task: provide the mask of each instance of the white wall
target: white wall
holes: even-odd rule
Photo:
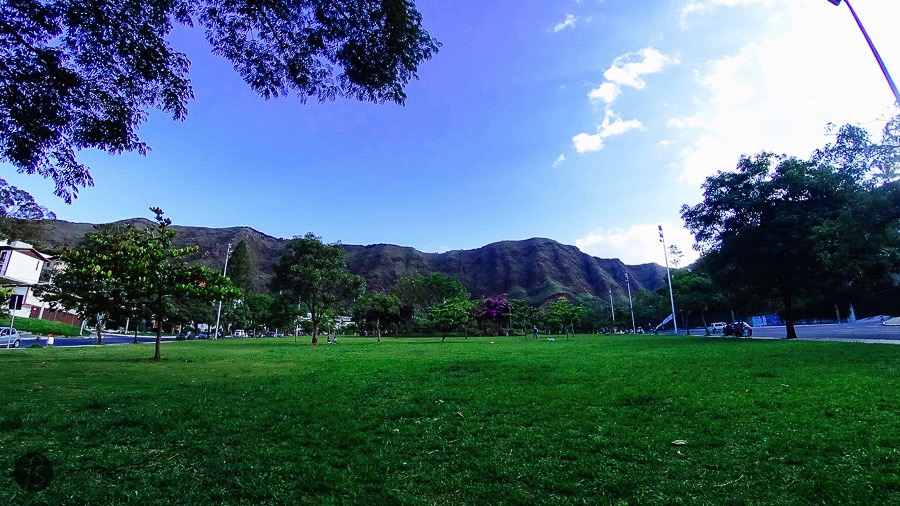
[[[38,282],[44,262],[40,260],[16,251],[10,251],[3,275],[10,278],[30,284],[34,284]]]

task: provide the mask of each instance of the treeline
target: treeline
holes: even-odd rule
[[[681,214],[703,254],[699,261],[672,281],[677,304],[686,313],[702,318],[707,311],[727,309],[731,314],[759,314],[776,313],[786,326],[786,338],[797,337],[795,323],[801,318],[831,313],[838,320],[852,316],[854,305],[865,305],[868,315],[875,311],[899,311],[897,283],[900,263],[900,182],[897,171],[900,160],[900,115],[888,122],[879,141],[873,141],[865,129],[847,124],[835,130],[834,141],[815,151],[807,160],[767,152],[742,157],[734,170],[721,171],[705,180],[703,201],[693,206],[682,206]]]

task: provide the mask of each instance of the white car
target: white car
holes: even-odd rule
[[[21,339],[20,335],[16,329],[7,327],[0,327],[0,347],[5,348],[18,348],[21,343]]]
[[[726,323],[724,322],[715,322],[717,323],[712,323],[709,328],[710,332],[713,333],[722,333],[725,327],[726,327]]]

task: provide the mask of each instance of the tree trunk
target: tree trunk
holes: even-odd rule
[[[797,337],[794,323],[794,317],[792,305],[792,299],[791,294],[784,291],[782,297],[785,310],[786,339],[796,339]]]
[[[102,332],[104,328],[104,319],[100,318],[98,318],[96,330],[97,336],[97,343],[98,345],[102,345]]]
[[[377,340],[379,344],[382,340],[382,334],[380,326],[380,320],[376,320]]]
[[[705,319],[705,313],[702,309],[701,312],[701,321],[704,328],[705,335],[708,336],[710,335],[709,327],[707,322]]]
[[[164,300],[162,296],[158,296],[156,303],[156,308],[155,315],[157,322],[157,329],[155,343],[155,347],[154,360],[158,362],[161,358],[161,343],[162,323],[164,314]]]
[[[311,320],[312,330],[311,332],[312,336],[311,345],[318,345],[318,327],[319,329],[320,318],[317,318],[315,314],[311,313]]]
[[[160,320],[157,320],[157,325],[155,343],[155,350],[153,360],[158,361],[161,359],[161,332],[162,332]]]

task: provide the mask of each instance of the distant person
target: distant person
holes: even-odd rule
[[[536,339],[538,335],[538,329],[536,325],[534,326],[533,327],[533,338]]]

